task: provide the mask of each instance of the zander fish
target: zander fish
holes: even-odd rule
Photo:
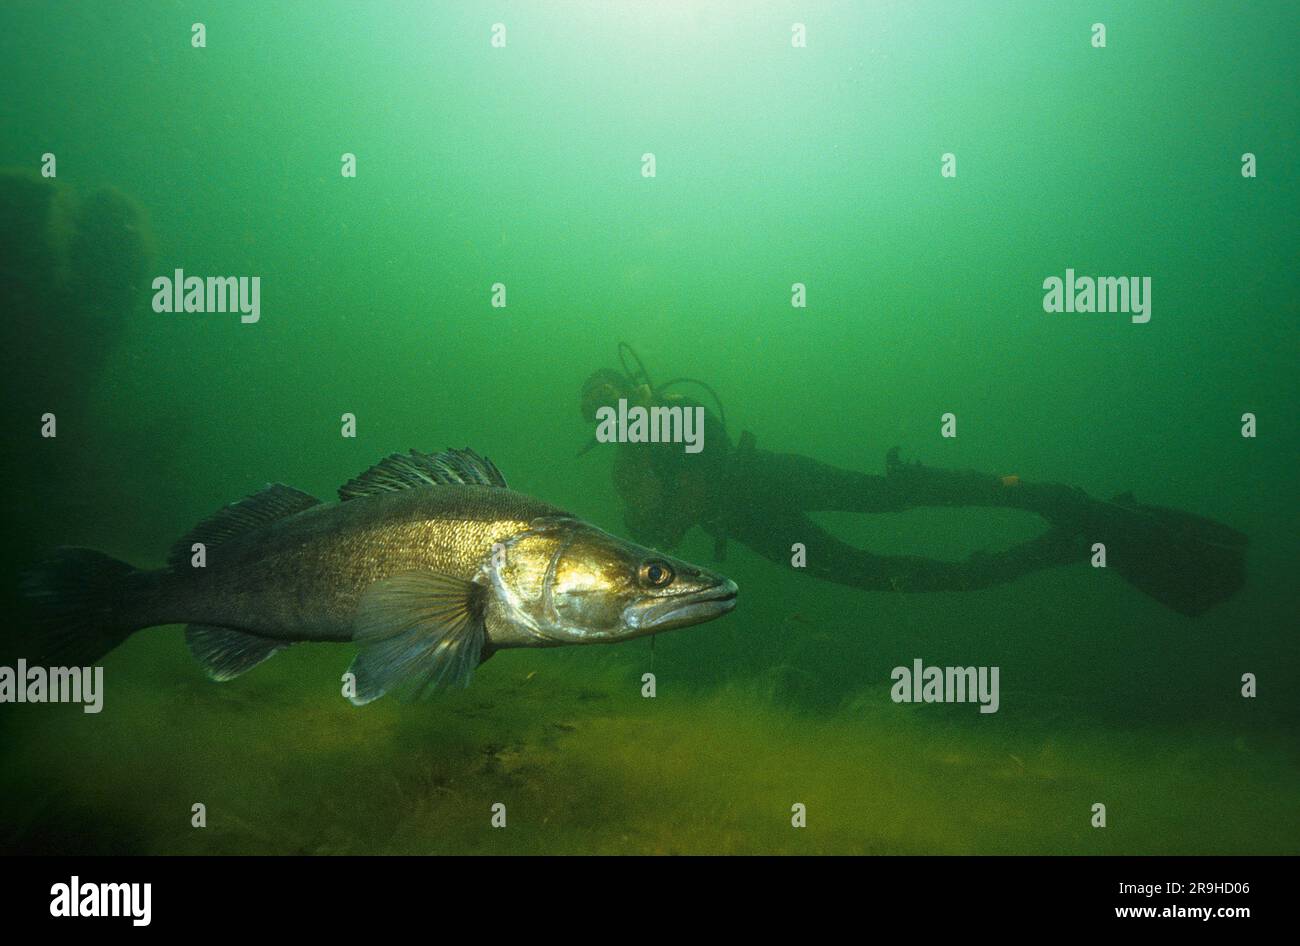
[[[296,641],[354,642],[360,649],[352,665],[358,706],[396,689],[420,697],[441,687],[467,685],[475,667],[499,649],[615,642],[708,621],[734,609],[738,586],[720,575],[616,537],[549,505],[510,490],[492,462],[467,449],[436,454],[394,454],[340,488],[339,504],[328,504],[293,488],[276,483],[208,518],[174,546],[164,569],[143,571],[91,549],[65,548],[23,578],[47,651],[74,664],[92,664],[138,629],[185,622],[188,647],[214,680],[232,680]]]

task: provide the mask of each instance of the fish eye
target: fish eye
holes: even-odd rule
[[[642,581],[652,587],[665,587],[673,581],[675,574],[672,568],[666,563],[659,561],[648,561],[641,566],[640,575]]]

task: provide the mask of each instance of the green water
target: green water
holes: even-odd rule
[[[752,430],[759,446],[879,474],[889,446],[928,464],[1075,485],[1100,498],[1122,493],[1226,522],[1251,538],[1245,589],[1204,616],[1182,617],[1100,568],[1051,568],[984,591],[882,594],[826,583],[732,543],[720,569],[741,586],[738,610],[712,624],[615,646],[504,653],[478,671],[471,689],[424,704],[351,706],[338,695],[351,646],[301,645],[229,684],[207,682],[174,627],[142,632],[105,659],[105,710],[0,704],[0,845],[13,852],[449,852],[1298,853],[1297,447],[1296,28],[1290,3],[517,3],[501,9],[453,3],[147,4],[9,3],[0,8],[0,168],[39,173],[43,153],[57,155],[57,185],[83,195],[115,187],[148,219],[149,273],[112,336],[88,345],[92,323],[34,291],[41,316],[7,326],[9,575],[58,543],[92,546],[141,566],[160,567],[170,544],[210,512],[275,480],[326,497],[390,451],[469,446],[492,457],[514,487],[619,533],[624,515],[611,479],[614,446],[574,457],[592,432],[577,410],[581,381],[631,342],[655,375],[705,378],[722,395],[730,431]],[[1038,519],[1006,510],[963,509],[818,518],[840,536],[876,550],[955,558],[1032,535]],[[929,664],[999,666],[1002,706],[894,704],[889,671],[920,657]],[[188,274],[261,276],[261,316],[154,313],[147,282],[180,267]],[[1152,277],[1152,318],[1042,311],[1044,278],[1078,273]],[[6,289],[33,271],[18,232],[7,233]],[[696,528],[676,553],[711,565],[713,541]],[[23,628],[7,621],[2,662],[24,653]],[[44,410],[59,414],[57,439],[38,436]],[[658,696],[642,698],[641,675],[654,668]],[[939,436],[943,413],[956,414],[958,437]],[[508,828],[488,824],[496,802],[509,808]],[[1258,177],[1241,176],[1242,153],[1257,155]],[[1242,698],[1242,674],[1258,676],[1258,697]],[[807,24],[807,48],[791,47],[794,22]],[[807,285],[807,308],[790,306],[794,282]],[[193,804],[207,806],[208,827],[190,827]],[[793,804],[807,805],[807,828],[791,828]],[[191,24],[202,19],[207,47],[191,46]],[[1257,415],[1258,436],[1241,436],[1243,413]],[[1106,48],[1091,45],[1093,22],[1107,25]],[[339,435],[343,413],[357,417],[355,438]],[[356,178],[340,174],[342,154],[356,154]],[[492,284],[507,286],[507,307],[492,307]]]

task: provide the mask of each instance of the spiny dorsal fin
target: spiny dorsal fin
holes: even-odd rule
[[[349,699],[356,705],[363,705],[395,689],[405,697],[426,698],[441,688],[468,686],[474,668],[482,661],[486,643],[485,620],[487,590],[481,585],[439,573],[417,572],[394,576],[375,583],[363,593],[358,606],[353,637],[360,649],[350,668],[357,689]]]
[[[453,484],[507,487],[503,475],[490,460],[467,448],[463,450],[450,449],[436,454],[423,454],[412,449],[408,455],[392,454],[351,480],[339,489],[340,499],[344,501],[360,496],[424,486]]]
[[[169,565],[184,565],[189,563],[193,543],[200,542],[211,549],[232,538],[320,504],[318,499],[304,492],[282,484],[270,484],[262,490],[224,508],[201,522],[172,547],[168,559]]]
[[[288,646],[288,642],[269,639],[227,628],[192,624],[187,626],[185,634],[186,642],[195,658],[213,681],[224,682],[241,675]]]

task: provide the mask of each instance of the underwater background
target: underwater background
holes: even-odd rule
[[[1297,447],[1297,39],[1293,3],[343,3],[15,3],[0,6],[0,168],[4,168],[7,413],[5,611],[17,614],[17,573],[59,543],[96,547],[143,567],[160,567],[171,543],[215,509],[277,481],[331,500],[337,487],[390,452],[468,446],[493,458],[513,487],[623,534],[610,445],[576,456],[592,432],[577,408],[580,384],[629,342],[655,377],[701,377],[720,393],[733,437],[751,430],[759,446],[879,474],[888,448],[930,465],[1063,483],[1211,516],[1250,536],[1246,589],[1205,615],[1186,618],[1087,564],[1045,570],[981,592],[873,593],[823,582],[731,543],[720,569],[741,586],[737,611],[716,622],[619,646],[504,653],[478,671],[471,687],[422,704],[383,700],[358,710],[338,696],[350,646],[299,645],[232,683],[209,683],[174,626],[139,633],[105,659],[104,712],[68,705],[0,705],[0,850],[21,853],[1300,853]],[[1012,544],[1042,529],[1036,516],[1004,509],[928,509],[888,515],[816,517],[839,536],[877,551],[951,558]],[[925,663],[1001,667],[1001,709],[890,702],[891,668]],[[1043,312],[1043,279],[1065,272],[1152,276],[1152,317]],[[149,282],[180,267],[188,274],[261,276],[261,315],[154,313]],[[63,207],[34,240],[18,225],[46,218],[20,184],[53,152]],[[110,321],[88,285],[133,286]],[[695,529],[677,554],[711,566],[713,540]],[[4,621],[0,664],[24,655],[23,627]],[[59,414],[57,439],[38,436],[43,411]],[[492,803],[508,805],[509,829],[489,828]],[[792,283],[807,284],[808,308],[791,308]],[[1259,697],[1241,697],[1242,673],[1258,675]],[[192,804],[207,805],[208,828],[190,828]],[[942,153],[957,154],[958,177],[939,175]],[[1093,803],[1107,804],[1108,827],[1089,826]],[[1258,155],[1258,178],[1241,176],[1242,153]],[[791,829],[792,804],[807,805],[807,829]],[[654,670],[658,697],[641,697],[641,674]],[[110,272],[124,244],[141,264]],[[939,436],[945,411],[958,416],[957,438]],[[807,48],[791,47],[791,24],[807,24]],[[1258,416],[1258,437],[1240,436],[1244,412]],[[356,414],[357,437],[339,436],[342,414]],[[507,308],[490,305],[495,282],[508,286]],[[191,47],[192,23],[205,23],[206,48]],[[1090,44],[1092,23],[1106,24],[1106,48]],[[356,178],[340,175],[342,154],[356,154]]]

